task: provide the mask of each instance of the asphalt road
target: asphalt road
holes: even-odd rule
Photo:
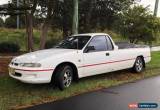
[[[158,77],[154,77],[147,79],[138,81],[122,85],[101,90],[76,96],[63,100],[50,103],[48,103],[32,107],[27,109],[28,110],[160,110],[160,76],[156,76]],[[158,103],[158,105],[159,105],[157,109],[138,109],[132,108],[132,109],[128,107],[128,104],[137,103],[145,103],[143,102],[154,103]]]

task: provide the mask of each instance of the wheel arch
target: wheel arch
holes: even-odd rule
[[[71,67],[73,70],[73,80],[78,80],[79,78],[77,66],[73,63],[71,62],[63,62],[61,63],[56,66],[52,75],[52,80],[54,80],[54,78],[59,67],[63,65],[67,65],[71,66]]]

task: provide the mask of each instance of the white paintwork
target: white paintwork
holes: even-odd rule
[[[40,83],[49,83],[51,80],[51,78],[55,68],[60,64],[65,62],[69,62],[73,64],[77,67],[78,73],[79,78],[90,76],[103,73],[115,71],[129,68],[133,67],[135,60],[138,56],[143,56],[146,64],[148,62],[151,60],[150,53],[150,48],[140,48],[122,49],[118,49],[118,48],[115,44],[111,38],[110,38],[113,44],[114,48],[114,50],[110,51],[94,52],[88,53],[83,53],[84,50],[86,46],[81,50],[67,49],[52,49],[42,50],[22,55],[13,59],[12,62],[19,63],[40,63],[42,66],[38,68],[29,67],[31,68],[26,67],[14,66],[11,63],[9,66],[10,68],[14,68],[16,73],[20,73],[23,75],[20,77],[15,76],[10,73],[9,74],[11,77],[26,83],[35,83],[33,84]],[[91,38],[97,35],[104,35],[109,37],[109,35],[108,34],[100,33],[90,33],[88,34],[80,34],[77,36],[91,36]],[[111,54],[108,56],[104,55],[107,53]]]

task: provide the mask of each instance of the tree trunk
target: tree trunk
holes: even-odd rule
[[[47,10],[47,16],[45,20],[41,30],[40,43],[40,49],[44,49],[45,47],[47,36],[49,25],[52,19],[53,13],[53,8],[54,2],[51,0],[49,0],[47,4],[48,9]]]
[[[30,51],[34,51],[34,47],[33,32],[33,16],[37,6],[37,1],[39,0],[33,0],[33,4],[32,9],[28,11],[29,10],[25,10],[26,22],[26,27],[27,41],[27,50]],[[25,0],[23,1],[24,5],[24,6],[28,6],[30,3],[31,2]]]
[[[34,45],[33,36],[33,15],[31,13],[27,13],[26,16],[26,26],[27,40],[27,48],[28,46],[27,50],[30,51],[34,51],[34,48],[33,43]]]
[[[67,7],[68,8],[66,4],[67,4],[68,1],[66,0],[64,0],[63,7],[63,19],[62,17],[63,22],[62,27],[63,25],[62,29],[63,27],[63,39],[65,39],[68,35],[69,37],[69,32],[68,25],[66,24],[68,24],[66,20],[67,16],[67,9],[68,11]]]
[[[92,14],[91,16],[94,6],[94,1],[93,0],[89,0],[89,7],[88,5],[89,9],[87,13],[86,11],[86,17],[85,22],[86,20],[84,30],[82,31],[87,32],[91,32],[91,23],[90,25],[91,18]]]
[[[40,42],[40,49],[44,49],[45,47],[47,35],[48,30],[49,26],[49,23],[45,22],[42,27],[41,31]]]
[[[29,42],[27,41],[29,41],[28,37],[29,39],[28,35],[29,37],[28,32],[29,34],[28,30],[29,32],[29,26],[28,19],[27,15],[28,16],[26,12],[25,14],[25,18],[26,30],[26,36],[27,34],[26,39],[27,43],[26,41],[26,48],[28,52],[30,50],[29,46]]]
[[[29,41],[30,47],[30,51],[34,51],[34,47],[33,44],[34,46],[33,35],[33,15],[29,14]]]

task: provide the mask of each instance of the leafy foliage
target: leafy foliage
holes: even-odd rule
[[[159,31],[160,33],[160,19],[155,17],[156,16],[151,15],[147,8],[145,8],[141,6],[135,6],[131,8],[130,8],[126,11],[122,13],[121,12],[119,23],[117,23],[117,27],[118,26],[120,31],[123,36],[128,38],[129,39],[131,43],[137,43],[138,41],[142,41],[146,43],[152,43],[150,42],[156,39],[156,35]]]
[[[16,19],[17,21],[17,16],[10,16],[7,18],[6,19],[4,24],[6,28],[17,28],[17,24],[16,26],[17,22]],[[25,26],[25,19],[24,15],[20,15],[19,18],[20,16],[20,28],[24,28]]]
[[[45,45],[45,49],[53,48],[57,43],[59,40],[55,39],[51,39],[47,41]]]
[[[82,0],[80,3],[80,23],[82,27],[81,26],[82,31],[91,31],[91,29],[95,29],[98,28],[102,30],[106,29],[107,28],[111,28],[113,23],[116,19],[117,14],[122,11],[127,9],[133,4],[133,0]]]
[[[79,33],[98,32],[103,32],[107,29],[108,30],[112,30],[120,32],[124,37],[129,39],[131,43],[136,43],[142,41],[146,43],[150,43],[151,41],[156,39],[157,34],[159,33],[160,27],[160,20],[152,15],[148,10],[148,8],[144,8],[141,6],[134,5],[135,0],[79,0]],[[47,40],[48,34],[48,30],[51,29],[55,30],[55,29],[63,31],[63,37],[71,35],[73,11],[73,0],[20,0],[20,7],[17,7],[16,4],[17,0],[12,0],[12,2],[8,4],[8,8],[6,12],[11,15],[11,13],[16,14],[16,12],[21,12],[21,14],[24,14],[22,20],[22,27],[26,27],[27,42],[27,46],[28,50],[33,51],[34,49],[34,42],[35,44],[34,37],[33,28],[37,28],[40,29],[40,44],[39,49],[43,49]],[[6,20],[5,26],[14,28],[16,24],[16,16],[10,17]]]
[[[6,18],[5,23],[5,27],[8,28],[16,28],[16,17],[14,16],[15,17],[10,17]]]

